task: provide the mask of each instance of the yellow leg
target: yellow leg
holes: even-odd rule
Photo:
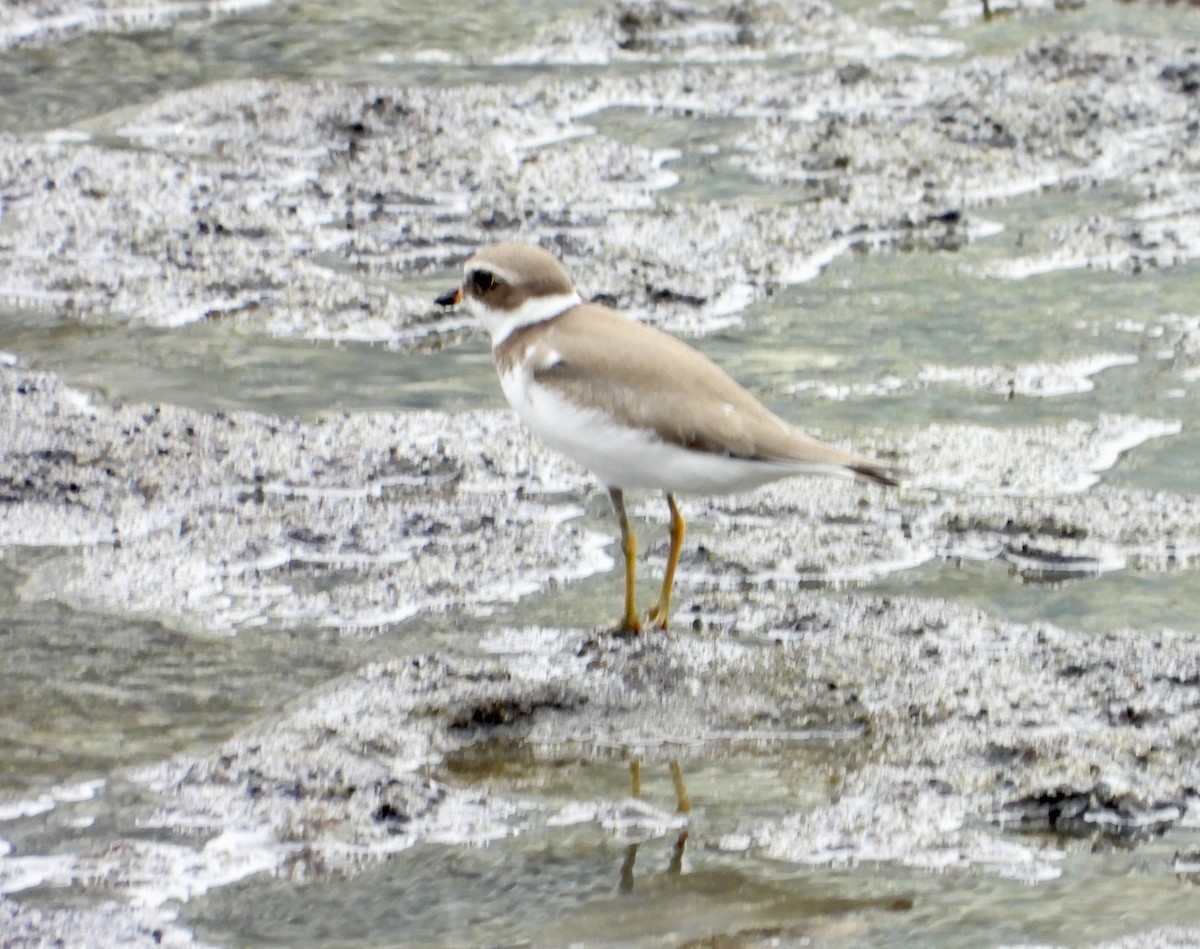
[[[640,766],[640,760],[635,758],[630,761],[631,787],[631,793],[634,798],[640,799],[642,795],[642,788]]]
[[[626,578],[624,613],[617,632],[637,633],[641,632],[641,623],[636,611],[635,598],[636,562],[637,542],[625,509],[623,494],[620,488],[610,487],[609,494],[621,530],[621,548],[625,560]]]
[[[675,790],[677,802],[677,812],[681,814],[690,814],[692,808],[689,795],[684,784],[681,766],[677,760],[670,760],[669,767]],[[685,825],[681,830],[676,840],[668,870],[669,874],[678,875],[682,872],[683,860],[689,836],[689,828]]]
[[[673,493],[668,492],[666,496],[670,510],[670,544],[665,573],[659,599],[648,615],[648,621],[660,630],[666,630],[668,625],[670,602],[675,574],[686,531],[685,523],[680,513]]]
[[[677,801],[677,811],[681,814],[689,814],[692,808],[689,796],[684,783],[681,766],[677,760],[672,760],[668,763],[674,785]]]

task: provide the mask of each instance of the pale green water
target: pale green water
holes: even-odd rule
[[[303,885],[253,878],[189,904],[182,913],[202,938],[218,944],[336,946],[625,942],[760,930],[793,945],[806,936],[852,946],[993,945],[1013,940],[1081,945],[1152,925],[1200,922],[1193,888],[1164,870],[1174,849],[1197,846],[1185,831],[1128,852],[1089,852],[1089,843],[1065,842],[1064,878],[1036,889],[984,875],[952,878],[888,867],[830,871],[778,865],[722,853],[694,852],[683,878],[663,878],[671,841],[644,845],[634,899],[615,895],[625,847],[595,827],[453,852],[425,845],[354,878]],[[981,280],[964,274],[963,266],[1010,254],[1023,225],[1088,207],[1094,214],[1121,204],[1121,195],[1103,192],[1020,200],[982,214],[1007,230],[956,255],[880,254],[841,258],[818,278],[746,311],[741,326],[697,342],[784,415],[829,431],[920,426],[928,422],[1018,425],[1114,412],[1184,420],[1183,434],[1145,445],[1104,476],[1110,483],[1194,494],[1200,490],[1197,388],[1178,394],[1140,338],[1116,329],[1122,319],[1193,313],[1200,274],[1195,264],[1138,276],[1065,272],[1022,281]],[[613,576],[597,577],[482,620],[418,618],[368,640],[348,640],[301,630],[282,637],[270,630],[205,641],[140,622],[14,601],[24,562],[55,551],[13,552],[0,566],[2,714],[0,792],[14,797],[213,743],[368,660],[455,643],[490,624],[551,622],[565,610],[599,624],[611,612]],[[0,131],[115,125],[105,114],[152,101],[166,92],[232,78],[271,76],[447,84],[478,78],[516,82],[529,71],[389,62],[384,56],[432,45],[468,52],[483,42],[504,45],[571,4],[485,3],[292,3],[160,31],[83,37],[61,46],[0,54]],[[381,346],[319,344],[261,337],[217,321],[166,331],[0,309],[0,348],[111,401],[168,401],[208,411],[248,410],[311,417],[330,412],[501,406],[502,402],[482,340],[438,352],[400,355]],[[1190,573],[1114,573],[1084,582],[1050,586],[1023,585],[1001,565],[933,563],[872,585],[873,590],[957,599],[1017,621],[1046,620],[1083,629],[1195,627],[1200,595]],[[1056,360],[1089,353],[1129,353],[1140,362],[1101,373],[1090,393],[1009,403],[991,394],[934,386],[832,401],[787,388],[798,377],[853,385],[891,374],[907,378],[928,362],[979,365]],[[827,749],[790,748],[724,760],[686,762],[692,794],[710,824],[746,820],[813,791],[811,770]],[[1018,48],[1043,29],[1062,34],[1096,25],[1149,35],[1200,33],[1200,19],[1161,5],[1095,3],[1076,13],[943,29],[981,52]],[[665,122],[615,110],[594,119],[606,134],[658,147],[720,146],[736,124]],[[626,776],[620,764],[530,766],[529,794],[620,795]],[[676,197],[770,200],[773,192],[723,166],[684,155]],[[12,842],[48,850],[80,838],[79,831],[4,828]],[[931,19],[939,5],[922,3],[883,14],[885,26]],[[104,812],[87,834],[98,842],[124,819]],[[52,889],[29,896],[52,904],[62,896]],[[602,526],[604,506],[591,502],[588,515]],[[660,774],[652,794],[670,796]]]

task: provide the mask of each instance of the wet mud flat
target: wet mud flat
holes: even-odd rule
[[[453,267],[477,245],[515,235],[555,247],[580,280],[582,292],[661,323],[703,333],[852,250],[952,251],[996,231],[987,211],[1031,193],[1123,190],[1120,206],[1026,229],[1012,258],[980,269],[981,275],[1013,278],[1072,268],[1129,271],[1176,266],[1196,258],[1200,240],[1193,190],[1200,102],[1188,77],[1197,53],[1189,44],[1088,35],[1038,44],[1009,55],[955,62],[883,59],[853,71],[818,58],[813,67],[781,77],[756,62],[693,66],[684,61],[646,70],[581,78],[555,71],[522,82],[437,88],[241,81],[166,96],[102,129],[124,147],[112,147],[83,129],[0,141],[0,179],[6,219],[0,264],[3,298],[17,306],[46,306],[87,319],[113,314],[163,328],[214,318],[235,320],[256,332],[323,340],[371,340],[418,347],[464,329],[461,316],[440,319],[404,279]],[[625,109],[657,117],[739,121],[743,131],[712,173],[742,176],[764,187],[792,189],[787,202],[669,200],[679,153],[599,134],[589,123],[601,112]],[[850,27],[823,6],[806,11],[843,29]]]
[[[972,465],[973,495],[916,485],[897,494],[836,481],[777,485],[753,497],[697,505],[720,529],[684,559],[677,633],[624,642],[595,627],[495,628],[469,649],[372,664],[220,746],[131,771],[138,837],[64,855],[12,854],[0,863],[6,889],[83,885],[139,906],[136,925],[120,912],[101,914],[109,927],[170,927],[166,904],[263,870],[308,882],[353,873],[425,841],[460,847],[588,820],[651,839],[681,826],[667,805],[529,795],[498,780],[462,782],[462,762],[500,757],[542,761],[735,757],[778,742],[833,742],[839,753],[818,772],[824,799],[768,817],[697,821],[691,845],[809,866],[891,862],[913,868],[991,872],[1032,883],[1056,878],[1062,850],[1030,831],[1136,841],[1195,824],[1200,645],[1186,631],[1119,630],[1103,636],[1043,624],[1015,625],[939,600],[806,590],[839,577],[862,578],[968,550],[1041,573],[1097,574],[1113,556],[1140,569],[1188,569],[1200,540],[1200,509],[1192,500],[1098,487],[1054,497],[1052,485],[1071,480],[1050,459],[1099,457],[1128,434],[1116,419],[1104,425],[1009,433],[1045,478],[1020,497],[979,459],[1005,459],[1012,446],[980,453],[967,432],[946,440],[940,457],[913,432],[877,449],[939,460],[925,480]],[[245,414],[225,417],[165,407],[92,404],[49,374],[3,368],[7,445],[3,472],[6,542],[65,547],[21,580],[22,597],[64,600],[82,609],[141,613],[205,634],[250,623],[280,627],[333,623],[349,636],[403,614],[489,603],[609,566],[605,538],[578,525],[580,509],[561,495],[586,491],[586,478],[538,448],[506,413],[347,418],[311,423]],[[107,794],[104,783],[54,794],[45,806],[66,821]],[[331,567],[354,568],[355,578],[316,593],[315,579]],[[13,911],[14,925],[32,932],[56,917]]]
[[[109,402],[0,346],[0,552],[19,603],[137,620],[204,643],[219,637],[329,636],[337,644],[426,620],[463,626],[436,648],[370,662],[316,686],[224,739],[0,801],[0,931],[15,945],[207,943],[205,901],[275,883],[313,892],[441,847],[448,862],[482,845],[551,840],[591,827],[623,846],[685,838],[692,861],[838,870],[871,865],[1047,886],[1063,877],[1071,841],[1143,849],[1185,895],[1196,875],[1200,642],[1194,628],[1112,628],[1100,634],[1050,622],[1014,622],[938,597],[873,589],[910,572],[964,563],[1009,572],[1028,584],[1094,582],[1114,574],[1189,576],[1200,556],[1200,503],[1194,493],[1139,487],[1108,475],[1125,460],[1187,434],[1191,419],[1160,411],[1087,409],[1040,422],[893,424],[827,433],[911,472],[897,493],[839,481],[792,481],[744,497],[687,500],[684,512],[696,529],[681,566],[672,634],[623,641],[574,611],[569,591],[590,582],[611,584],[614,533],[587,475],[539,446],[506,411],[329,414],[318,419]],[[432,309],[429,289],[478,244],[513,236],[554,246],[593,296],[699,336],[755,319],[754,308],[857,253],[945,255],[991,237],[1010,202],[1046,193],[1105,196],[1026,228],[1006,259],[967,262],[982,281],[1088,268],[1122,274],[1186,267],[1198,249],[1196,52],[1186,41],[1091,34],[971,58],[923,32],[863,31],[861,22],[824,4],[737,9],[631,4],[613,14],[564,15],[535,39],[497,53],[496,66],[595,65],[444,88],[334,82],[231,81],[54,133],[0,136],[0,297],[6,306],[102,327],[106,321],[167,329],[226,320],[252,345],[255,337],[386,343],[399,361],[423,356],[471,332],[461,318]],[[1147,312],[1117,329],[1143,348],[1074,361],[957,365],[952,359],[886,381],[857,379],[835,399],[922,392],[939,385],[994,397],[1050,400],[1087,391],[1112,368],[1146,363],[1185,395],[1198,377],[1200,330],[1193,314]],[[671,199],[682,155],[596,131],[615,109],[655,119],[738,120],[737,142],[714,159],[722,174],[804,199]],[[705,919],[703,931],[675,920],[662,938],[724,936],[750,946],[848,934],[809,926],[809,915],[861,925],[868,941],[915,900],[904,888],[767,926]],[[793,754],[808,764],[788,792],[761,804],[750,786],[734,804],[705,800],[705,768],[727,769],[721,802],[738,776]],[[700,778],[690,818],[675,814],[665,785],[635,801],[622,780],[635,756],[649,773],[676,758]],[[1200,932],[1146,925],[1118,945],[1200,944]],[[496,922],[493,942],[534,939],[513,911]],[[569,605],[537,622],[507,622],[540,597]],[[651,543],[645,570],[661,568],[663,545]],[[771,70],[770,57],[794,57],[804,68]],[[638,517],[658,517],[657,499],[638,503]]]

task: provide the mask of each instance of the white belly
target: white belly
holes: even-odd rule
[[[806,473],[841,473],[838,469],[748,460],[690,450],[663,441],[654,432],[621,426],[603,412],[579,408],[551,390],[532,381],[517,368],[501,377],[502,390],[525,424],[542,440],[595,473],[604,485],[630,489],[654,489],[687,494],[713,494],[747,491],[781,478]]]

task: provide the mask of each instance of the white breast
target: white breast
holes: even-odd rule
[[[819,470],[788,464],[739,459],[686,449],[666,442],[652,431],[625,427],[600,410],[573,404],[551,389],[532,380],[521,361],[501,377],[502,390],[525,424],[541,439],[596,474],[604,485],[632,489],[654,489],[683,493],[710,494],[747,491],[780,478]],[[821,467],[820,473],[841,473],[834,469]]]

